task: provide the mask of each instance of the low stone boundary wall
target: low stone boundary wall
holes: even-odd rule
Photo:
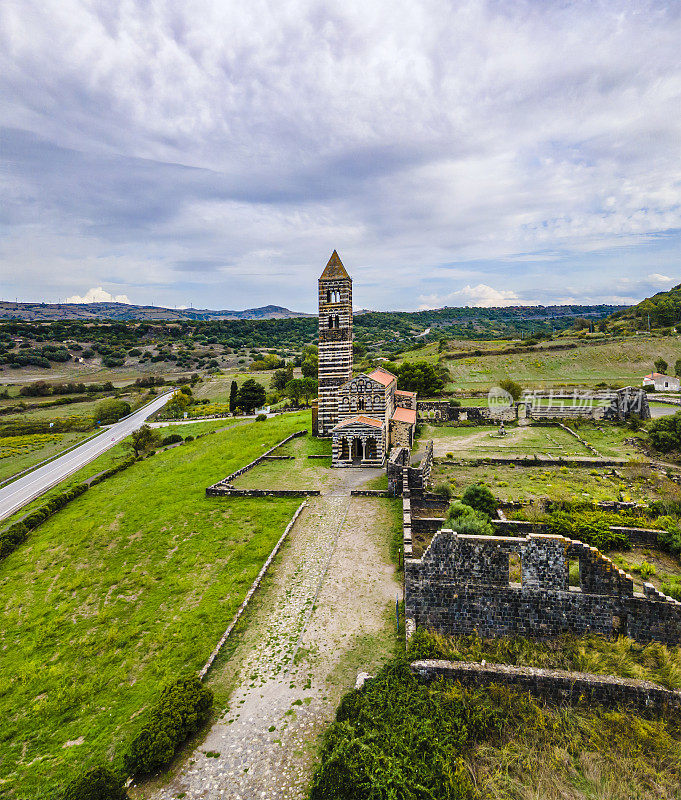
[[[501,684],[522,690],[551,703],[572,704],[587,702],[597,702],[610,707],[626,706],[641,711],[653,711],[658,713],[677,712],[681,709],[681,691],[667,689],[651,682],[596,674],[550,669],[469,662],[456,662],[440,660],[423,660],[411,663],[411,670],[420,680],[428,682],[438,679],[457,681],[465,685],[482,686]]]
[[[281,460],[291,460],[296,457],[292,455],[276,455],[267,455],[262,458],[265,460],[274,460],[272,461]]]
[[[278,541],[265,562],[232,620],[203,667],[199,673],[199,678],[203,680],[232,632],[256,591],[259,587],[267,571],[289,533],[306,504],[305,500],[298,508]]]
[[[579,441],[582,446],[586,448],[590,452],[597,457],[601,459],[602,455],[598,450],[585,440],[577,433],[573,429],[566,425],[558,421],[557,425],[567,432]]]
[[[225,478],[205,490],[208,497],[217,494],[224,494],[224,492],[216,492],[212,491],[222,487],[232,489],[229,485],[235,479],[246,473],[273,453],[277,449],[295,438],[308,434],[307,428],[294,433],[287,437],[245,466],[229,475]]]
[[[351,490],[351,496],[366,497],[393,497],[389,490]]]
[[[510,464],[518,466],[557,466],[590,467],[624,466],[630,461],[622,458],[604,458],[573,456],[574,457],[557,458],[538,454],[534,456],[488,456],[481,458],[455,459],[438,459],[439,463],[446,466],[464,466],[494,464]]]
[[[238,489],[231,487],[226,487],[214,486],[206,488],[206,495],[210,497],[230,496],[233,497],[301,497],[318,496],[321,494],[320,490],[274,489],[263,490],[255,489]]]
[[[309,459],[328,459],[332,458],[332,454],[313,454],[306,457]]]
[[[545,523],[519,520],[500,520],[492,519],[491,523],[495,530],[495,534],[503,536],[525,536],[530,533],[535,534],[550,534],[549,526]],[[627,535],[632,545],[651,546],[657,546],[659,530],[654,529],[618,526],[609,526],[612,532],[621,532]]]

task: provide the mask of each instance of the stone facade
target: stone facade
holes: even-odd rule
[[[338,421],[338,388],[351,378],[353,365],[353,334],[352,281],[345,269],[335,249],[318,281],[319,325],[319,344],[317,434],[321,436],[329,436],[331,431]]]
[[[352,282],[335,250],[319,279],[319,343],[318,400],[313,419],[314,432],[320,436],[332,436],[332,467],[360,466],[379,467],[385,465],[386,455],[393,443],[409,446],[413,445],[416,423],[416,393],[398,390],[396,377],[385,370],[379,369],[352,377]]]
[[[633,593],[633,580],[593,547],[563,537],[531,534],[522,538],[460,535],[445,528],[437,532],[421,559],[405,559],[405,613],[414,623],[442,633],[465,634],[476,632],[484,636],[509,636],[552,637],[568,632],[578,634],[593,632],[608,636],[627,635],[641,642],[658,641],[672,645],[681,643],[681,604],[649,587],[644,594]],[[580,587],[568,587],[569,559],[579,559]],[[521,584],[509,582],[509,559],[512,554],[520,558]]]

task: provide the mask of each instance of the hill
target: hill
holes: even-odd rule
[[[615,328],[632,328],[638,330],[644,330],[655,328],[674,326],[681,321],[681,283],[667,291],[659,292],[652,296],[645,299],[636,305],[618,311],[611,315],[608,321]]]
[[[17,319],[29,321],[76,320],[101,319],[124,320],[171,320],[186,321],[287,319],[312,316],[301,312],[296,312],[280,306],[271,305],[239,311],[231,310],[185,309],[172,309],[163,307],[132,305],[121,303],[94,303],[80,304],[60,303],[56,304],[36,303],[14,303],[0,300],[0,319]]]

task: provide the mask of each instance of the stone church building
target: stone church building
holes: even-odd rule
[[[318,401],[313,427],[317,436],[333,438],[332,466],[383,466],[391,447],[404,445],[412,447],[416,424],[416,393],[398,390],[396,377],[386,370],[380,368],[353,377],[353,336],[352,281],[335,250],[318,281],[319,319],[319,336]]]

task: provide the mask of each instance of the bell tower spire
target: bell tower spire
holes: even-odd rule
[[[319,317],[318,417],[318,435],[327,437],[338,420],[338,402],[337,391],[340,386],[352,377],[353,359],[352,345],[353,339],[352,281],[335,249],[318,281]]]

